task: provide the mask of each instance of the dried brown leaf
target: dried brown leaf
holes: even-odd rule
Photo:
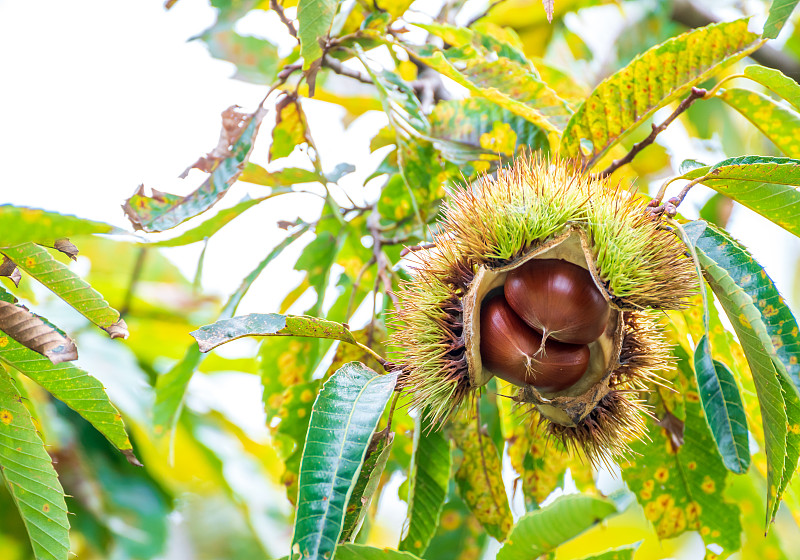
[[[200,158],[180,175],[181,178],[185,178],[191,169],[195,168],[208,173],[212,172],[220,161],[230,156],[232,147],[240,137],[252,115],[238,110],[242,108],[238,105],[234,105],[222,112],[222,127],[218,144],[214,149],[205,156]],[[152,196],[156,196],[155,189]]]
[[[118,321],[109,326],[104,329],[109,335],[111,339],[122,338],[126,340],[129,335],[128,327],[124,319],[120,318]]]
[[[0,330],[21,344],[34,351],[45,356],[54,364],[75,360],[78,356],[76,347],[73,341],[24,307],[0,300]]]
[[[77,256],[79,252],[78,248],[66,238],[55,240],[53,248],[68,256],[71,260],[75,261]]]
[[[2,263],[0,263],[0,276],[8,277],[15,285],[15,286],[19,287],[19,283],[21,279],[21,274],[18,268],[14,262],[6,257],[3,257]]]

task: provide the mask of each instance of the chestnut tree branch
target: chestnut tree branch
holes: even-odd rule
[[[684,112],[697,100],[704,97],[708,91],[702,88],[692,87],[691,92],[667,118],[659,125],[652,124],[652,131],[645,139],[633,145],[630,151],[623,157],[614,161],[605,169],[598,174],[598,177],[603,178],[609,176],[621,166],[631,162],[642,150],[653,143],[658,135],[666,129],[678,116]]]
[[[323,58],[323,66],[324,66],[330,69],[335,73],[355,79],[359,82],[372,85],[373,81],[370,78],[355,70],[345,67],[341,62],[327,54],[325,54]]]
[[[287,28],[290,34],[299,42],[297,32],[292,23],[287,17],[284,12],[282,6],[279,5],[277,0],[270,0],[270,5],[271,9],[275,11],[281,21]]]

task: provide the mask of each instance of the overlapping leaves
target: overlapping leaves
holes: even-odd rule
[[[787,457],[794,457],[798,434],[788,427],[800,423],[795,406],[787,406],[787,399],[795,401],[800,383],[800,364],[798,358],[800,347],[797,322],[767,274],[745,249],[725,233],[711,225],[701,221],[685,225],[688,236],[693,239],[705,276],[729,318],[743,348],[752,373],[761,409],[767,457],[768,491],[768,520],[773,516],[782,495],[796,468],[796,457],[787,464]]]
[[[679,178],[690,180],[699,180],[703,184],[751,209],[796,235],[800,234],[800,160],[787,158],[778,158],[763,156],[741,156],[724,160],[712,166],[698,167],[684,174]]]
[[[345,510],[377,423],[394,388],[396,375],[379,375],[356,361],[344,366],[325,383],[314,405],[306,439],[300,471],[298,503],[291,553],[299,553],[300,557],[318,559],[332,557],[338,543],[344,520]]]
[[[23,404],[23,400],[6,370],[0,364],[0,471],[21,515],[29,536],[36,560],[67,560],[69,553],[69,524],[63,490],[49,456],[35,428],[30,414]]]
[[[563,157],[585,157],[590,168],[612,147],[653,114],[656,110],[683,95],[690,89],[739,59],[755,48],[758,37],[747,30],[747,19],[732,22],[716,24],[690,31],[652,48],[636,58],[628,65],[599,84],[584,103],[572,116],[562,136],[560,152]],[[706,47],[710,44],[715,44],[714,50]]]

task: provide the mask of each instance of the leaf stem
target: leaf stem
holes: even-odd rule
[[[381,356],[376,352],[367,346],[357,341],[354,344],[375,359],[380,365],[386,369],[389,362]]]

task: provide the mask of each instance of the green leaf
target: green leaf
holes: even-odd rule
[[[343,324],[308,316],[281,315],[282,314],[251,314],[222,320],[210,325],[204,326],[190,334],[197,340],[201,352],[207,352],[216,347],[233,340],[249,336],[297,336],[340,340],[353,344],[357,343],[352,334]]]
[[[273,430],[273,436],[284,462],[284,471],[281,476],[281,483],[285,486],[288,500],[294,505],[298,503],[298,482],[304,445],[315,399],[318,395],[321,381],[317,379],[308,382],[295,384],[287,387],[283,390],[277,412],[277,416],[280,420],[277,428]]]
[[[460,498],[456,495],[451,497],[444,506],[436,532],[428,547],[424,556],[427,560],[438,560],[445,558],[452,560],[474,560],[477,553],[483,550],[489,537],[481,525]]]
[[[260,185],[272,187],[288,187],[296,184],[309,183],[316,183],[323,182],[323,178],[316,172],[300,168],[285,168],[275,172],[269,172],[262,167],[249,161],[245,166],[239,180]]]
[[[461,496],[464,501],[489,534],[501,541],[505,540],[513,523],[511,512],[502,477],[502,465],[498,450],[490,436],[477,426],[477,422],[462,411],[451,423],[452,435],[458,449],[463,452],[463,460],[455,475],[455,479]]]
[[[347,508],[342,532],[340,538],[340,542],[352,541],[356,536],[367,513],[373,496],[378,487],[381,478],[391,453],[391,448],[395,433],[385,429],[374,434],[368,448],[366,456],[357,481],[353,489]]]
[[[345,510],[366,454],[368,445],[379,419],[394,389],[396,374],[379,375],[356,361],[344,366],[325,382],[314,404],[305,444],[300,471],[299,493],[292,545],[292,556],[298,552],[302,558],[322,560],[333,556],[341,533]]]
[[[776,38],[783,27],[788,20],[794,8],[797,4],[799,0],[773,0],[771,5],[766,23],[765,21],[762,37],[770,39]]]
[[[491,60],[481,48],[477,50],[472,46],[442,51],[428,46],[416,49],[406,46],[409,54],[465,87],[474,95],[482,96],[508,111],[525,119],[546,131],[560,134],[572,113],[567,103],[543,82],[533,68],[504,57]]]
[[[796,133],[800,125],[800,113],[777,103],[772,99],[762,94],[749,90],[732,88],[719,92],[718,97],[740,113],[752,123],[786,155],[796,159],[800,159],[800,141]]]
[[[580,494],[560,496],[554,502],[540,510],[528,513],[520,518],[512,530],[507,542],[497,554],[497,560],[528,560],[549,553],[563,543],[573,538],[617,512],[616,506],[608,500]]]
[[[741,315],[729,316],[734,327],[747,328],[747,322],[755,330],[764,349],[768,352],[783,376],[793,384],[796,390],[800,389],[800,328],[791,310],[786,304],[772,280],[760,264],[754,260],[747,250],[724,231],[700,221],[688,223],[683,229],[698,237],[696,247],[725,271],[730,278],[749,298],[738,292],[736,299],[740,304]],[[716,274],[723,274],[717,269]]]
[[[27,530],[36,560],[67,560],[69,553],[69,524],[63,490],[50,458],[33,424],[30,414],[23,404],[21,396],[7,372],[0,365],[0,470]]]
[[[800,160],[762,156],[742,156],[724,160],[712,166],[699,167],[685,173],[679,178],[690,180],[704,177],[701,183],[749,208],[784,228],[795,235],[800,236],[800,189]]]
[[[0,247],[9,247],[28,242],[32,242],[51,247],[55,244],[56,240],[74,236],[98,233],[109,233],[122,231],[108,224],[43,210],[4,204],[0,206]]]
[[[204,240],[209,238],[222,228],[247,210],[267,199],[289,192],[294,192],[290,189],[279,189],[266,196],[253,199],[246,197],[241,201],[232,207],[221,210],[214,216],[208,220],[176,237],[152,243],[151,246],[158,247],[173,247],[186,245]]]
[[[347,544],[341,546],[337,551],[336,559],[342,560],[418,560],[418,557],[406,552],[402,552],[384,548],[378,548],[352,544]]]
[[[635,553],[638,548],[639,544],[630,545],[616,548],[605,552],[584,557],[579,560],[632,560]]]
[[[756,306],[754,301],[764,302],[764,310],[773,293],[778,295],[771,282],[765,282],[767,276],[762,267],[733,239],[705,222],[693,222],[683,226],[690,238],[696,239],[695,247],[706,278],[726,313],[741,343],[751,369],[761,410],[765,437],[768,477],[768,515],[780,498],[778,494],[784,472],[787,432],[787,418],[779,375],[790,375],[782,362],[771,339],[765,318]],[[794,344],[799,345],[795,334]]]
[[[183,357],[165,373],[157,377],[155,389],[155,401],[153,405],[153,425],[155,434],[160,436],[173,431],[180,417],[186,390],[191,379],[204,357],[196,345],[192,345],[187,348]]]
[[[325,39],[330,31],[338,4],[337,0],[299,0],[297,7],[298,34],[301,45],[301,55],[303,59],[303,70],[308,70],[312,64],[322,56],[322,50],[319,44],[320,39]]]
[[[234,78],[261,85],[270,84],[275,78],[278,68],[278,54],[277,47],[270,42],[260,38],[240,35],[231,29],[221,26],[214,26],[198,37],[204,41],[212,57],[233,63],[237,70]]]
[[[728,552],[738,550],[741,545],[740,512],[737,503],[726,500],[726,481],[732,476],[723,463],[704,415],[693,372],[691,355],[679,344],[673,349],[677,367],[676,378],[673,383],[679,392],[664,391],[672,399],[677,399],[684,412],[684,423],[666,411],[659,427],[655,426],[650,429],[648,440],[641,440],[631,443],[632,453],[628,462],[622,466],[624,479],[642,507],[646,518],[652,523],[658,537],[662,539],[673,538],[687,531],[698,530],[706,545],[718,545]],[[660,393],[655,393],[654,398],[661,399]]]
[[[117,311],[108,304],[98,292],[65,265],[55,260],[46,249],[32,243],[26,243],[18,246],[2,249],[2,253],[10,259],[21,269],[36,279],[92,322],[104,330],[113,338],[126,338],[128,334],[127,327]]]
[[[132,462],[137,462],[131,451],[132,447],[119,412],[110,401],[101,382],[83,370],[69,363],[54,364],[48,359],[27,348],[0,331],[0,361],[16,369],[40,385],[54,396],[81,415],[100,432]]]
[[[690,31],[654,47],[637,57],[628,65],[600,83],[572,117],[562,135],[560,156],[576,158],[582,156],[588,159],[588,167],[593,166],[613,146],[623,139],[637,126],[653,115],[658,109],[683,96],[693,87],[706,80],[756,48],[758,36],[747,31],[747,19],[715,24]],[[582,142],[589,142],[592,148],[586,149],[581,146]]]
[[[454,144],[461,148],[460,153],[450,149],[448,159],[457,163],[469,161],[484,161],[483,167],[473,164],[479,172],[488,168],[488,161],[496,161],[499,154],[505,161],[525,150],[548,152],[549,146],[545,132],[539,127],[483,98],[473,97],[464,99],[440,102],[436,104],[430,116],[432,137],[448,140],[448,148]],[[455,159],[453,155],[462,157]]]
[[[448,24],[434,23],[427,24],[419,23],[414,23],[415,27],[419,27],[440,38],[451,47],[464,47],[471,44],[477,46],[483,47],[487,53],[492,53],[500,57],[504,57],[525,66],[530,66],[529,62],[525,55],[518,47],[489,34],[476,31],[474,28],[460,27]]]
[[[781,97],[792,105],[798,110],[800,110],[800,85],[792,79],[786,76],[779,70],[758,65],[751,65],[744,68],[743,74],[750,79],[762,85]]]
[[[781,384],[786,408],[787,421],[786,451],[782,481],[778,488],[776,494],[781,497],[789,484],[796,470],[800,456],[800,398],[791,383],[783,375],[778,377]],[[781,501],[776,500],[770,513],[768,519],[774,521]]]
[[[439,524],[440,515],[448,492],[451,470],[450,444],[441,431],[433,431],[426,414],[421,414],[415,419],[414,442],[411,472],[409,478],[408,514],[406,519],[407,529],[399,545],[399,550],[408,551],[418,555],[423,555]]]
[[[401,552],[385,548],[378,548],[357,544],[341,544],[336,551],[336,559],[341,560],[419,560],[418,557],[406,552]],[[289,560],[291,557],[285,557],[280,560]]]
[[[272,143],[269,148],[268,157],[269,161],[289,156],[298,145],[306,144],[312,148],[316,148],[310,135],[306,118],[300,103],[295,95],[286,95],[280,99],[276,105],[276,123],[272,133]]]
[[[695,371],[701,399],[706,416],[719,452],[726,467],[734,473],[741,474],[748,470],[750,463],[749,443],[746,417],[740,394],[733,374],[726,365],[713,359],[710,351],[708,337],[704,335],[696,347],[694,358]]]
[[[174,227],[203,212],[212,206],[225,195],[230,186],[237,180],[252,150],[256,135],[266,110],[260,107],[254,114],[241,114],[234,106],[222,112],[223,126],[219,145],[210,153],[191,166],[210,173],[205,181],[193,192],[185,196],[180,196],[154,191],[152,196],[145,196],[143,185],[123,204],[123,209],[135,229],[150,232],[163,231]]]

